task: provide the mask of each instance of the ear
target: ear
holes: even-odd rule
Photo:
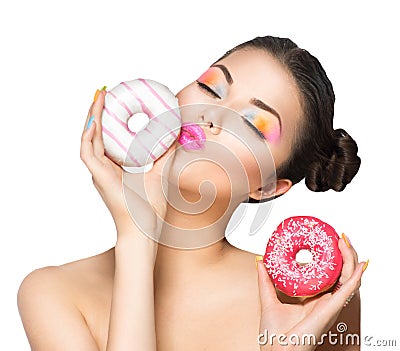
[[[291,180],[287,179],[277,179],[275,183],[270,183],[250,193],[249,192],[249,197],[256,200],[257,201],[263,201],[280,196],[289,191],[292,186],[292,184]]]

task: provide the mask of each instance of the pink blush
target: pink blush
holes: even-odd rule
[[[273,128],[265,134],[266,139],[270,142],[274,143],[280,140],[280,134],[279,127],[274,127],[276,128]]]
[[[280,137],[280,129],[279,124],[274,121],[261,114],[258,114],[254,112],[249,112],[245,114],[247,119],[262,133],[265,139],[269,142],[277,142]]]

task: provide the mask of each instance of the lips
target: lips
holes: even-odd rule
[[[194,123],[183,123],[181,128],[181,132],[178,141],[183,147],[184,149],[189,150],[198,150],[203,148],[206,138],[206,136],[202,128],[198,125]]]

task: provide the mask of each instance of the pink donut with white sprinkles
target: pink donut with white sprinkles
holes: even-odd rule
[[[147,79],[136,79],[131,81],[123,82],[107,92],[102,115],[102,133],[105,152],[114,162],[127,167],[140,167],[153,162],[164,154],[178,137],[181,129],[181,119],[178,101],[172,92],[165,86],[155,81]]]
[[[273,233],[268,242],[263,260],[266,266],[268,273],[276,288],[288,296],[297,297],[308,297],[316,295],[329,289],[334,285],[340,276],[343,264],[342,256],[338,246],[339,237],[333,227],[317,218],[309,216],[296,216],[285,219],[277,228]]]

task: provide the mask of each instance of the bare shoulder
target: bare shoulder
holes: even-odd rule
[[[84,297],[100,287],[112,286],[114,267],[114,250],[112,249],[100,254],[58,266],[49,266],[37,269],[31,272],[24,278],[19,287],[17,299],[19,313],[32,350],[68,350],[72,348],[90,350],[98,350],[98,346],[92,336],[86,321],[84,310],[87,305]]]
[[[19,297],[28,291],[33,291],[38,289],[50,291],[53,293],[60,294],[70,298],[79,293],[79,288],[81,287],[86,289],[111,279],[112,281],[114,274],[114,248],[96,255],[70,262],[57,266],[48,266],[36,269],[28,274],[23,280],[20,286],[18,294]]]
[[[113,279],[114,273],[114,247],[108,250],[99,254],[61,265],[57,267],[66,280],[73,284],[95,284],[108,279]]]

